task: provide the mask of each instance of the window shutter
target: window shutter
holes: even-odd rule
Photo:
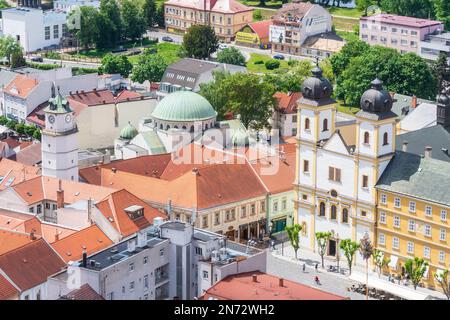
[[[334,169],[333,167],[329,167],[329,180],[334,180]]]
[[[341,180],[341,169],[335,169],[336,171],[336,178],[335,176],[336,180],[334,181],[340,182]]]

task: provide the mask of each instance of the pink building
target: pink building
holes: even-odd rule
[[[424,40],[427,35],[444,30],[443,22],[389,14],[377,14],[369,17],[362,17],[360,20],[360,39],[372,45],[379,45],[395,49],[402,53],[412,52],[418,54],[420,53],[420,42]]]

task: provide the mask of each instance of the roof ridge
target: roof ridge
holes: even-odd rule
[[[4,254],[0,254],[0,257],[2,257],[9,254],[22,249],[24,247],[29,245],[33,245],[38,242],[41,241],[41,242],[43,241],[49,245],[51,247],[43,237],[39,237],[41,238],[35,240],[35,241],[24,244],[13,249],[3,253]]]
[[[110,194],[108,200],[108,205],[109,205],[111,209],[111,213],[113,214],[114,219],[114,223],[116,224],[119,234],[123,234],[122,233],[119,222],[117,216],[114,200],[112,196],[112,194]]]

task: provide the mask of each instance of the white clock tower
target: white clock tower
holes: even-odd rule
[[[78,160],[77,127],[73,112],[67,100],[63,98],[58,89],[58,93],[55,97],[55,87],[53,84],[52,91],[52,97],[49,102],[49,106],[44,109],[45,115],[45,128],[42,132],[42,140],[41,144],[42,152],[42,175],[53,177],[60,179],[78,181]]]

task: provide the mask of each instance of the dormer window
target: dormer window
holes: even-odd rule
[[[136,205],[132,205],[132,206],[125,208],[124,210],[130,218],[130,219],[135,220],[144,216],[144,207]]]

